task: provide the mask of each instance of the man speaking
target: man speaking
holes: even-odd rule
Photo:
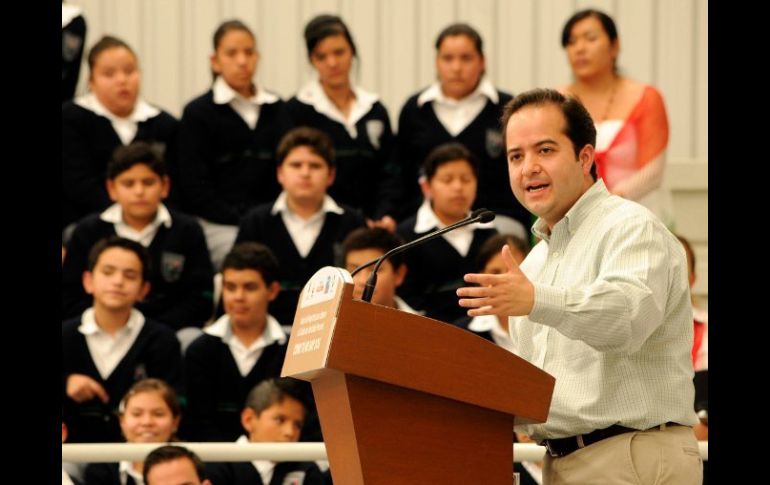
[[[469,316],[509,314],[511,335],[517,354],[557,378],[547,423],[520,428],[547,448],[543,473],[545,484],[607,483],[618,484],[701,484],[702,464],[692,427],[697,421],[693,406],[694,393],[691,354],[693,331],[686,258],[681,244],[652,213],[638,204],[610,194],[601,179],[597,181],[593,164],[596,133],[593,121],[580,102],[552,90],[535,90],[518,95],[504,108],[503,123],[510,182],[515,197],[538,218],[532,230],[541,239],[519,268],[506,246],[502,252],[508,271],[503,274],[467,274],[464,280],[480,285],[458,289],[459,305],[469,308]]]

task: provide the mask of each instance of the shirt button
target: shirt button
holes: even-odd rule
[[[558,251],[554,251],[552,255],[554,258],[558,258],[560,254]]]

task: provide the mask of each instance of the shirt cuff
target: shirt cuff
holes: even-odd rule
[[[530,320],[543,325],[554,327],[558,327],[565,312],[566,304],[566,289],[550,286],[538,284],[534,284],[534,303],[533,308],[528,317]]]

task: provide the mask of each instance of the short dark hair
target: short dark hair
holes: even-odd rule
[[[274,404],[283,402],[285,398],[289,397],[300,402],[307,413],[308,405],[300,384],[296,379],[285,377],[283,378],[272,378],[264,380],[252,388],[247,396],[244,407],[254,410],[258,415],[266,409]]]
[[[507,146],[506,134],[508,122],[512,115],[523,108],[530,105],[542,106],[551,104],[559,108],[565,118],[564,133],[571,141],[576,158],[584,146],[589,144],[596,147],[596,129],[592,118],[581,102],[575,96],[566,96],[555,90],[538,88],[519,94],[505,105],[501,119],[502,125],[503,144]],[[590,172],[593,179],[597,180],[595,159]]]
[[[105,35],[90,48],[87,60],[90,72],[92,71],[100,54],[107,50],[114,48],[124,48],[129,51],[138,62],[138,59],[133,49],[124,41],[116,37],[108,35]]]
[[[428,180],[432,179],[439,167],[444,164],[452,161],[461,160],[467,161],[471,168],[475,177],[478,178],[479,162],[475,155],[462,144],[458,142],[448,142],[435,147],[428,155],[422,165],[422,173]]]
[[[476,270],[481,271],[493,257],[499,253],[506,244],[514,246],[517,249],[525,256],[528,254],[531,248],[528,242],[518,236],[511,234],[495,234],[485,241],[480,248],[476,260]]]
[[[342,243],[343,260],[346,258],[349,252],[358,250],[373,249],[380,250],[384,254],[393,249],[405,243],[398,235],[382,228],[375,228],[361,227],[349,233]],[[388,258],[394,269],[398,269],[404,262],[404,257],[403,253],[398,253]]]
[[[276,257],[269,247],[253,241],[245,241],[235,244],[225,257],[222,264],[222,273],[227,269],[244,270],[250,269],[259,272],[267,286],[279,279],[280,266]]]
[[[206,480],[206,476],[205,467],[201,459],[192,451],[182,446],[174,445],[166,445],[156,448],[148,454],[144,461],[143,475],[144,483],[149,485],[148,476],[151,469],[156,465],[181,459],[188,459],[193,465],[199,480]]]
[[[585,9],[577,12],[568,19],[563,28],[561,38],[561,43],[562,47],[566,47],[569,42],[569,40],[573,28],[576,23],[586,18],[593,17],[600,21],[604,30],[612,43],[618,39],[617,28],[612,18],[602,11],[595,9]]]
[[[161,178],[165,177],[168,173],[167,168],[160,150],[160,147],[145,141],[137,141],[127,145],[121,145],[114,150],[112,156],[107,165],[107,179],[114,180],[117,176],[138,164],[144,164]]]
[[[326,14],[322,14],[315,17],[309,21],[304,30],[304,36],[306,44],[308,59],[312,56],[313,51],[319,42],[330,36],[343,35],[351,47],[353,55],[357,57],[357,49],[349,30],[347,26],[339,16]]]
[[[142,265],[142,277],[143,281],[149,281],[151,274],[151,259],[148,250],[141,244],[135,241],[115,235],[112,235],[105,238],[101,239],[94,244],[89,252],[87,270],[92,273],[102,253],[111,248],[121,248],[135,253]]]
[[[483,47],[483,41],[479,33],[467,23],[454,23],[444,28],[439,34],[435,43],[435,47],[438,52],[442,43],[446,37],[463,35],[469,38],[473,43],[478,53],[484,58]]]
[[[234,19],[232,20],[225,21],[218,26],[213,36],[213,47],[215,52],[217,50],[225,34],[231,31],[243,31],[249,34],[256,43],[256,38],[254,34],[246,24],[239,20]]]
[[[293,149],[301,146],[305,146],[312,152],[321,157],[332,169],[335,165],[335,152],[333,143],[330,137],[324,132],[320,130],[306,126],[301,126],[291,130],[284,135],[280,141],[276,152],[278,166],[282,164],[288,155]]]
[[[677,238],[684,247],[687,256],[689,260],[689,268],[693,275],[695,275],[696,262],[695,255],[694,251],[690,242],[684,237],[680,235],[674,234]]]

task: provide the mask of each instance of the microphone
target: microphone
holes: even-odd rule
[[[370,302],[373,295],[377,280],[377,272],[381,264],[392,255],[397,254],[413,247],[427,242],[448,232],[464,226],[478,222],[485,223],[492,221],[495,217],[495,213],[484,208],[480,208],[472,212],[470,216],[458,222],[441,229],[425,235],[419,238],[391,250],[380,257],[370,261],[356,268],[350,275],[353,276],[363,269],[375,263],[375,267],[367,281],[361,298],[363,301]]]

